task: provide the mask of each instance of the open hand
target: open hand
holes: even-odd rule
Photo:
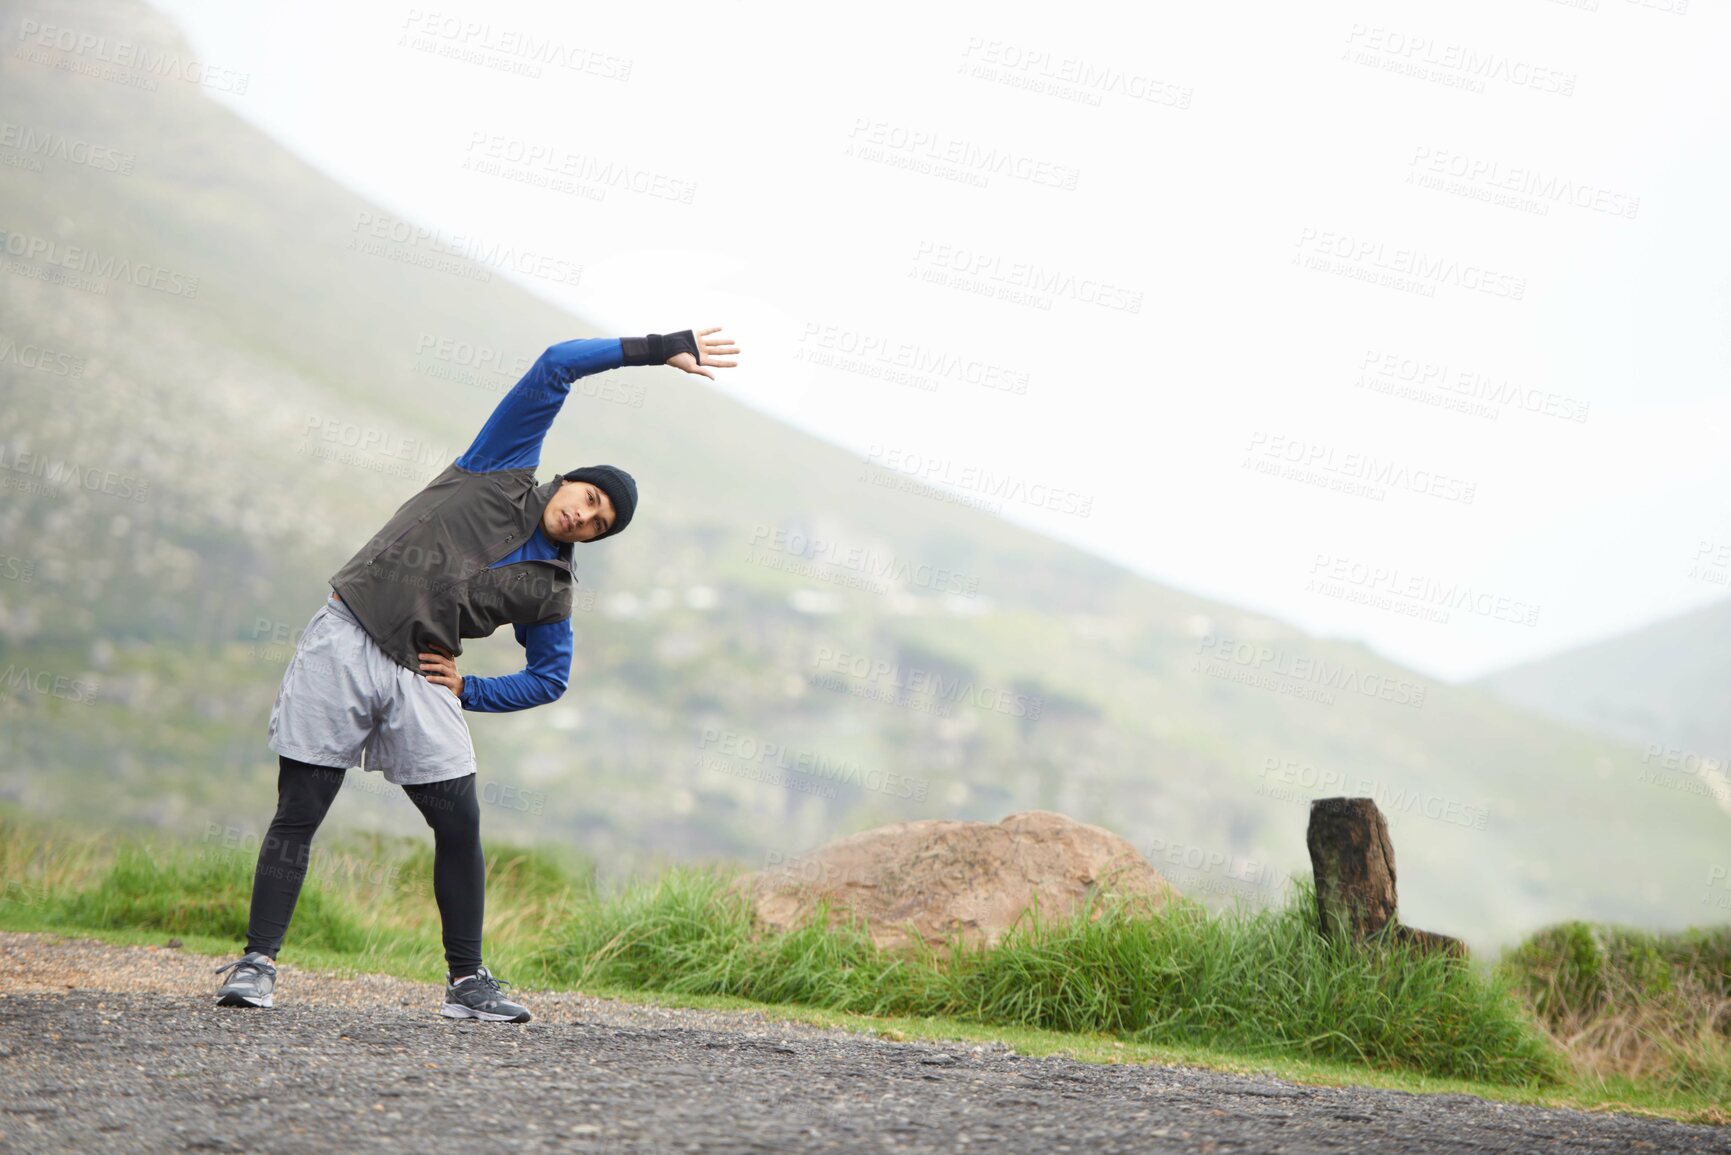
[[[422,652],[418,654],[420,661],[422,674],[431,682],[445,687],[460,699],[463,688],[463,679],[458,671],[454,658],[448,654],[440,652]]]
[[[701,375],[713,380],[715,376],[710,367],[735,367],[738,363],[730,357],[738,354],[739,349],[730,338],[709,336],[720,332],[720,326],[694,331],[701,357],[695,360],[690,353],[680,353],[669,359],[666,363],[690,373]]]

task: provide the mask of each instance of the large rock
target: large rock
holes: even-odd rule
[[[875,944],[889,950],[909,948],[918,940],[939,948],[958,936],[966,945],[995,945],[1037,899],[1041,922],[1066,920],[1095,893],[1123,895],[1139,910],[1156,911],[1178,892],[1122,838],[1098,826],[1081,823],[1054,812],[1034,810],[1013,814],[997,824],[933,819],[890,825],[853,835],[734,882],[751,897],[759,928],[784,931],[808,922],[820,899],[830,901],[830,924],[864,918]]]

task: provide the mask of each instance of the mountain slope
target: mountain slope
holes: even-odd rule
[[[1486,943],[1570,914],[1671,924],[1699,920],[1699,881],[1727,833],[1720,816],[1637,782],[1638,751],[1511,709],[1479,689],[1435,685],[1370,653],[1160,585],[974,509],[896,488],[857,459],[668,369],[628,369],[580,382],[547,443],[542,473],[607,460],[637,475],[644,502],[629,534],[578,552],[577,658],[564,700],[520,715],[471,717],[495,835],[570,840],[619,871],[658,859],[729,856],[757,865],[870,824],[933,816],[988,818],[1039,805],[1112,826],[1179,884],[1205,896],[1268,898],[1304,859],[1305,797],[1372,792],[1394,817],[1405,912],[1416,923]],[[0,608],[0,792],[39,810],[141,820],[243,842],[267,823],[275,782],[263,726],[295,635],[324,595],[324,581],[406,497],[464,447],[526,357],[592,330],[474,261],[359,234],[355,223],[388,215],[315,171],[187,83],[164,78],[152,93],[66,68],[67,54],[28,44],[0,58],[7,118],[45,139],[93,141],[136,158],[130,174],[54,159],[0,164],[0,401],[1,549]],[[24,18],[184,52],[174,28],[139,3],[0,4],[0,33],[15,41]],[[105,288],[47,281],[69,249],[166,269],[196,296],[107,278]],[[356,773],[354,799],[332,821],[419,829],[404,799]],[[484,675],[517,667],[522,654],[504,634],[466,650],[464,669]],[[497,368],[439,357],[443,342],[502,351]],[[97,684],[89,703],[55,691],[54,677]],[[807,371],[761,347],[753,371]],[[793,544],[814,537],[835,545],[813,558]]]
[[[1606,640],[1487,675],[1476,683],[1507,701],[1568,724],[1611,735],[1640,748],[1643,767],[1731,812],[1731,783],[1724,771],[1731,762],[1731,677],[1727,677],[1722,656],[1731,649],[1731,601],[1724,601]]]

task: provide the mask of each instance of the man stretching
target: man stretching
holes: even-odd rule
[[[443,1016],[526,1023],[529,1011],[506,997],[481,960],[485,868],[479,833],[475,754],[463,711],[510,712],[555,701],[566,689],[572,658],[573,543],[592,543],[625,530],[637,505],[637,487],[631,475],[610,465],[585,466],[538,485],[535,474],[543,440],[576,378],[625,365],[665,364],[713,379],[712,367],[734,367],[738,348],[713,328],[642,337],[575,339],[550,346],[495,409],[469,449],[402,506],[385,526],[329,580],[333,591],[308,622],[285,672],[269,721],[269,748],[279,755],[278,803],[255,868],[245,955],[217,970],[231,973],[216,995],[219,1006],[272,1007],[278,954],[306,873],[311,841],[351,767],[358,764],[401,786],[434,832],[434,889],[448,971]],[[523,671],[500,677],[463,677],[455,666],[465,638],[485,637],[509,623],[527,658]]]

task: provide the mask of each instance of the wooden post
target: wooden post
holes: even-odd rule
[[[1325,937],[1359,942],[1386,937],[1464,959],[1467,948],[1459,939],[1403,926],[1398,921],[1395,857],[1386,822],[1373,799],[1337,797],[1312,801],[1307,838],[1315,884],[1319,929]]]
[[[1379,932],[1396,917],[1397,903],[1395,860],[1386,822],[1372,798],[1338,798],[1317,799],[1312,802],[1306,842],[1312,862],[1320,930],[1326,938],[1344,937],[1358,943]]]

